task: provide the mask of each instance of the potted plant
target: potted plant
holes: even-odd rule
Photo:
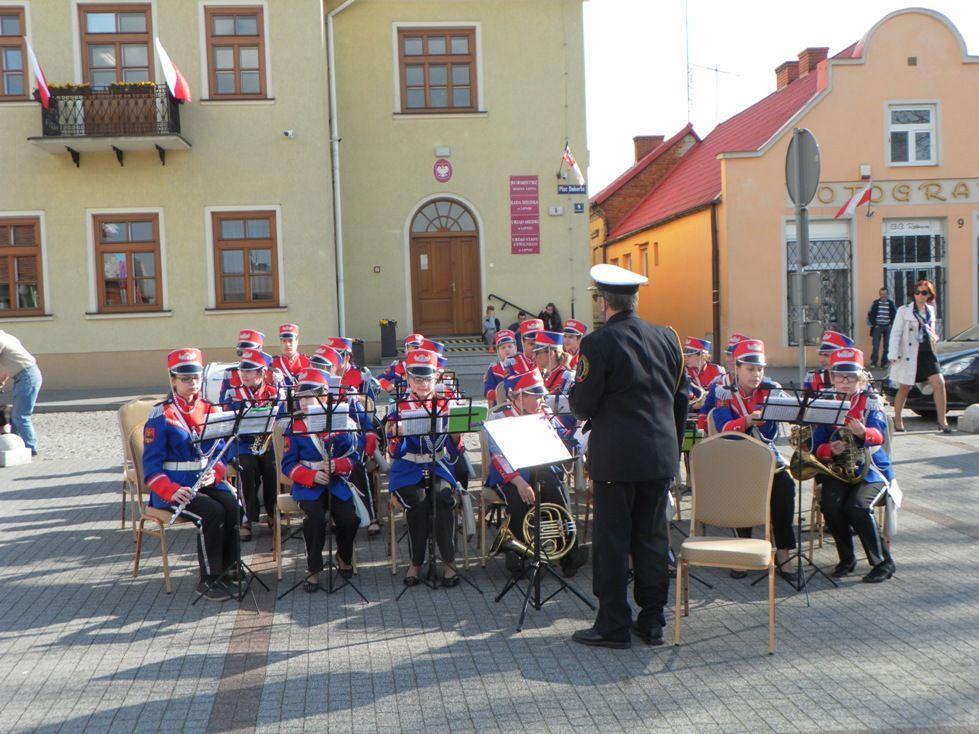
[[[51,96],[51,102],[49,108],[42,113],[42,122],[43,134],[51,136],[76,135],[85,135],[85,129],[85,100],[92,92],[91,86],[86,83],[77,84],[70,82],[49,83],[49,89]],[[40,102],[40,93],[35,89],[34,98]]]
[[[94,93],[85,103],[87,127],[97,134],[128,134],[141,135],[155,132],[159,115],[156,102],[156,83],[149,81],[143,82],[114,82],[104,89]]]

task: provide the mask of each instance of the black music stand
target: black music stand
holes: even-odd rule
[[[212,415],[222,423],[229,422],[219,417],[233,411],[235,415],[231,429],[227,435],[225,449],[233,443],[236,447],[240,446],[239,437],[247,435],[263,435],[271,432],[277,412],[278,400],[274,399],[261,402],[271,405],[271,409],[257,416],[249,416],[257,401],[246,401],[238,410],[207,413],[201,432],[200,441],[223,437],[226,429],[217,422],[211,420]],[[235,525],[235,559],[218,578],[205,584],[206,588],[204,592],[199,592],[192,605],[196,605],[207,591],[223,579],[230,581],[236,588],[232,596],[240,603],[250,591],[252,582],[256,581],[268,591],[270,589],[251,567],[242,560],[240,530],[240,517],[244,512],[242,484],[240,465],[235,457],[233,461],[238,469],[232,485],[242,513]],[[219,426],[211,431],[217,435],[209,436],[209,426]]]
[[[480,414],[473,414],[471,398],[449,399],[436,393],[432,398],[421,399],[399,394],[395,403],[398,420],[394,422],[395,429],[391,435],[395,438],[417,437],[422,442],[428,441],[428,452],[431,461],[425,471],[426,491],[429,502],[429,533],[427,543],[428,567],[424,575],[419,575],[420,582],[432,589],[438,588],[438,578],[436,568],[437,561],[445,562],[439,556],[435,540],[438,512],[438,502],[435,494],[437,461],[435,456],[451,433],[459,433],[477,430],[482,424],[474,426],[472,419]],[[467,408],[462,416],[465,420],[453,430],[452,417],[447,410],[452,402]],[[420,404],[423,415],[406,419],[402,414],[401,405],[409,402]],[[453,566],[457,576],[481,594],[484,593],[469,576]],[[400,599],[411,587],[405,586],[395,599]],[[467,490],[460,490],[460,503],[462,494]],[[384,419],[389,421],[390,415]]]
[[[835,393],[820,392],[816,393],[803,389],[780,388],[768,392],[762,403],[761,420],[797,426],[800,432],[805,425],[827,425],[844,426],[850,405],[848,399]],[[838,583],[812,560],[803,550],[802,535],[802,450],[797,452],[796,475],[797,515],[798,526],[796,551],[785,562],[797,561],[797,584],[789,583],[797,592],[805,590],[807,606],[809,606],[808,583],[818,572],[836,588]],[[803,572],[803,560],[814,569],[807,577]],[[751,585],[758,583],[764,577],[759,577]]]
[[[327,395],[315,395],[318,405],[322,408],[322,412],[308,415],[298,412],[290,416],[290,426],[292,435],[312,435],[325,432],[336,433],[361,433],[365,431],[349,415],[350,398],[360,394],[346,389],[342,395],[331,387]],[[332,594],[348,586],[354,590],[365,604],[368,600],[351,578],[346,578],[335,572],[334,553],[335,535],[333,531],[334,519],[332,511],[333,494],[328,484],[325,489],[327,496],[327,517],[326,525],[328,554],[327,559],[328,576],[327,595]],[[298,582],[276,597],[279,601],[291,593],[314,575],[318,575],[323,569],[305,574]],[[303,418],[307,428],[302,431],[295,431],[295,421],[299,418]],[[336,425],[334,418],[339,415],[344,415],[342,425]],[[358,489],[354,486],[350,486],[355,500]],[[338,411],[340,405],[348,405],[348,411]],[[330,461],[329,450],[326,456],[322,456],[324,461]],[[323,416],[323,427],[319,426],[319,415]],[[342,583],[336,585],[336,578],[342,579]]]
[[[535,495],[534,508],[534,557],[521,573],[510,577],[495,601],[500,602],[512,589],[517,588],[525,594],[516,630],[521,632],[529,604],[539,611],[544,604],[563,590],[570,591],[594,611],[595,607],[579,589],[558,574],[551,565],[551,560],[541,553],[541,491],[538,471],[571,460],[566,446],[542,413],[499,419],[484,424],[488,433],[514,470],[529,469],[532,487]],[[541,582],[546,572],[558,581],[559,587],[545,598],[541,597]],[[519,589],[519,582],[529,575],[527,590]],[[536,456],[528,456],[524,451],[531,446]]]

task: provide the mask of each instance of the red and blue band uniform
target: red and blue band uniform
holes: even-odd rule
[[[407,385],[405,369],[403,360],[393,360],[386,370],[378,375],[377,380],[382,390],[392,395],[402,395],[407,389]]]
[[[796,486],[786,469],[787,463],[776,448],[778,425],[772,421],[756,423],[749,428],[746,419],[753,412],[760,409],[768,394],[779,389],[781,385],[766,379],[750,394],[745,394],[738,388],[725,388],[720,380],[716,383],[713,392],[716,402],[713,415],[714,424],[718,432],[739,432],[748,434],[768,445],[776,459],[776,469],[773,481],[770,503],[772,533],[776,548],[787,550],[795,547],[793,520]],[[752,528],[737,528],[738,537],[751,537]]]
[[[828,369],[817,369],[807,373],[804,382],[804,388],[810,392],[833,391],[833,387]]]
[[[385,419],[392,437],[388,450],[392,457],[389,473],[389,490],[404,508],[408,527],[409,548],[412,566],[422,566],[426,559],[428,537],[433,531],[430,522],[433,498],[436,502],[434,535],[442,562],[452,565],[454,561],[453,531],[455,520],[454,509],[458,502],[455,464],[459,463],[463,450],[458,439],[447,433],[437,433],[433,439],[427,434],[422,436],[398,435],[398,423],[407,411],[424,411],[430,414],[433,408],[433,399],[420,400],[412,394],[390,404]],[[448,400],[440,397],[437,401],[437,413],[448,416]]]
[[[182,487],[194,487],[208,461],[203,455],[212,450],[221,451],[221,442],[196,443],[208,415],[220,410],[200,397],[189,403],[175,395],[154,407],[145,425],[143,435],[144,444],[143,465],[146,486],[150,491],[150,507],[174,510],[173,494]],[[201,528],[198,556],[201,578],[207,581],[220,576],[236,558],[236,529],[240,516],[240,507],[233,489],[223,481],[228,467],[219,461],[214,468],[215,480],[211,486],[202,487],[180,516],[191,520]],[[209,566],[210,576],[204,570]],[[205,564],[204,553],[208,556]]]
[[[352,367],[341,377],[340,395],[347,397],[350,418],[355,421],[362,431],[358,445],[358,460],[352,471],[350,479],[359,490],[365,504],[371,524],[377,520],[377,510],[372,475],[368,474],[366,464],[367,457],[373,455],[380,442],[379,427],[372,411],[368,411],[363,402],[373,407],[376,396],[369,370]]]
[[[531,469],[523,469],[515,472],[500,452],[497,444],[490,439],[490,464],[485,486],[492,488],[507,505],[510,518],[510,528],[519,539],[523,541],[522,529],[526,515],[533,508],[533,504],[524,502],[512,480],[519,475],[533,487]],[[562,482],[563,470],[559,464],[535,470],[534,478],[539,484],[541,503],[550,503],[562,505],[570,511],[570,504],[565,487]],[[540,412],[545,415],[561,439],[566,443],[574,441],[573,433],[542,404]],[[577,566],[578,542],[577,535],[572,551],[560,559],[562,568],[567,569]],[[492,419],[515,417],[519,415],[510,405],[493,415]]]
[[[571,388],[574,384],[575,378],[575,373],[560,363],[556,368],[550,371],[544,378],[544,383],[548,393],[552,395],[569,395]]]
[[[307,556],[307,571],[317,574],[323,567],[323,550],[325,545],[327,513],[336,528],[337,554],[344,564],[351,565],[355,535],[360,523],[354,503],[350,476],[360,462],[359,454],[363,447],[361,434],[350,432],[325,433],[312,435],[303,433],[307,428],[301,420],[296,420],[284,434],[282,472],[293,481],[291,493],[304,512],[303,531]],[[322,470],[329,474],[329,486],[315,483],[316,472]],[[316,442],[322,446],[322,452]]]
[[[851,396],[851,406],[848,416],[858,419],[866,426],[866,433],[862,440],[855,437],[858,447],[869,447],[871,464],[863,481],[855,486],[821,474],[819,480],[821,487],[821,510],[835,542],[841,563],[855,560],[851,528],[857,532],[870,564],[875,567],[883,563],[893,563],[889,548],[883,541],[872,509],[884,499],[894,478],[891,462],[884,448],[884,438],[888,429],[879,397],[868,389]],[[826,465],[832,462],[831,442],[839,438],[836,426],[820,425],[815,428],[813,435],[814,452],[817,458]]]
[[[260,518],[259,496],[266,514],[270,528],[274,520],[278,483],[274,453],[262,436],[241,436],[227,452],[228,461],[234,459],[240,468],[241,486],[245,508],[244,526],[248,528]],[[222,406],[227,410],[236,412],[248,407],[268,407],[273,405],[280,392],[264,380],[258,387],[253,389],[242,385],[230,389],[222,395]],[[280,413],[284,411],[284,404],[277,404],[276,411]]]
[[[510,370],[514,361],[512,357],[502,361],[499,360],[488,367],[483,380],[483,393],[486,399],[492,403],[496,401],[496,392],[498,385],[502,383],[511,372]]]
[[[734,375],[723,372],[706,385],[707,392],[703,403],[699,411],[697,422],[697,427],[702,433],[707,431],[709,413],[717,406],[718,396],[721,396],[721,400],[727,399],[734,383]]]
[[[292,386],[296,384],[296,379],[302,371],[310,366],[310,361],[309,357],[303,354],[296,353],[290,359],[281,354],[274,357],[272,363],[272,370],[282,376],[282,385],[287,386]]]

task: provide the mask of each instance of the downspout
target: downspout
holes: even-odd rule
[[[721,311],[719,296],[720,282],[719,248],[716,207],[718,203],[714,202],[711,206],[710,224],[711,228],[711,264],[712,286],[712,309],[713,359],[714,363],[720,363]]]
[[[338,320],[339,336],[346,336],[345,295],[341,193],[340,189],[339,142],[334,43],[334,17],[353,4],[357,0],[345,0],[342,4],[327,14],[328,88],[328,99],[330,119],[331,169],[333,196],[336,274]]]

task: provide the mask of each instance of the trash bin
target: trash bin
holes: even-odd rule
[[[356,366],[361,367],[365,366],[365,351],[364,340],[358,338],[353,340],[352,354],[353,362]]]
[[[398,352],[397,345],[397,337],[396,333],[397,321],[392,319],[383,319],[379,321],[381,332],[381,356],[382,360],[396,357]]]

